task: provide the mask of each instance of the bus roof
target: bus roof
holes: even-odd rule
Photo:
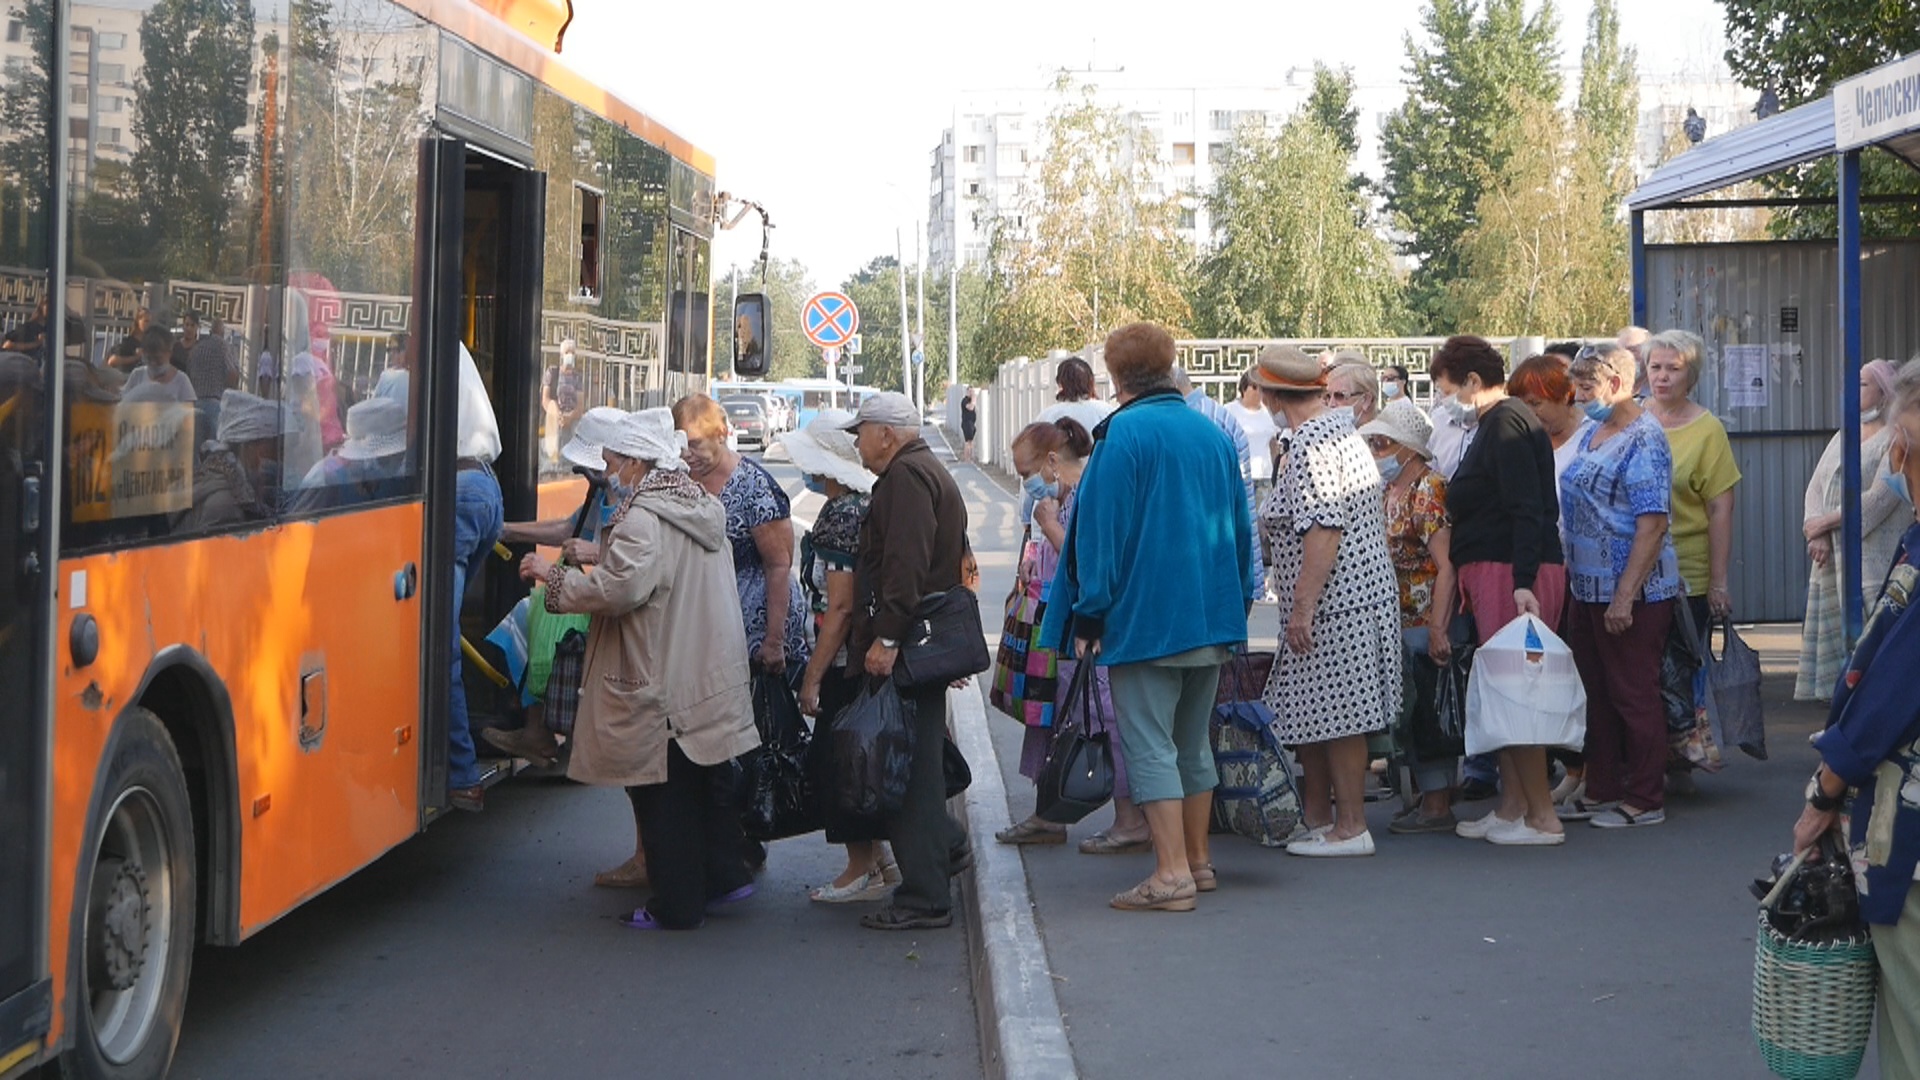
[[[711,176],[717,167],[713,156],[564,63],[554,51],[572,14],[567,0],[397,0],[401,5],[525,73],[575,103],[661,147],[680,160]]]

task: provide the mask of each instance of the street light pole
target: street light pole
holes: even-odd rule
[[[914,365],[914,373],[918,389],[919,406],[923,413],[927,406],[925,367],[925,279],[920,224],[916,221],[916,299],[915,310],[916,326],[913,351],[917,361]]]
[[[913,390],[910,335],[908,329],[908,319],[907,296],[902,236],[900,228],[896,227],[896,258],[900,317],[899,322],[902,357],[902,391],[911,398]]]

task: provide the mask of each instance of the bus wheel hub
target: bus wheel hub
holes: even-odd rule
[[[109,987],[116,991],[129,989],[138,978],[144,964],[149,909],[146,875],[140,863],[122,859],[108,886],[102,913],[100,942],[102,962]]]

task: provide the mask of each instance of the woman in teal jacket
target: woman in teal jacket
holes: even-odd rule
[[[1188,406],[1169,383],[1175,345],[1164,328],[1139,322],[1116,330],[1106,341],[1106,362],[1122,407],[1095,428],[1096,448],[1086,467],[1041,638],[1107,664],[1133,799],[1146,813],[1157,864],[1154,875],[1111,901],[1120,910],[1193,911],[1196,891],[1211,891],[1215,884],[1207,836],[1216,777],[1207,731],[1221,664],[1246,637],[1247,597],[1255,594],[1255,573],[1249,556],[1252,527],[1235,452],[1222,431]]]

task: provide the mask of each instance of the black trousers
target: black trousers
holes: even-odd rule
[[[692,929],[703,923],[706,903],[748,884],[753,879],[741,856],[743,838],[731,764],[701,766],[686,757],[675,740],[668,743],[668,776],[665,783],[627,788],[640,829],[653,894],[645,908],[658,924],[669,929]]]
[[[942,687],[908,697],[913,706],[914,749],[907,794],[902,808],[887,821],[887,833],[903,879],[893,894],[893,907],[921,912],[944,913],[951,909],[950,879],[953,860],[967,852],[966,830],[947,814],[944,763],[946,732],[946,689]]]

